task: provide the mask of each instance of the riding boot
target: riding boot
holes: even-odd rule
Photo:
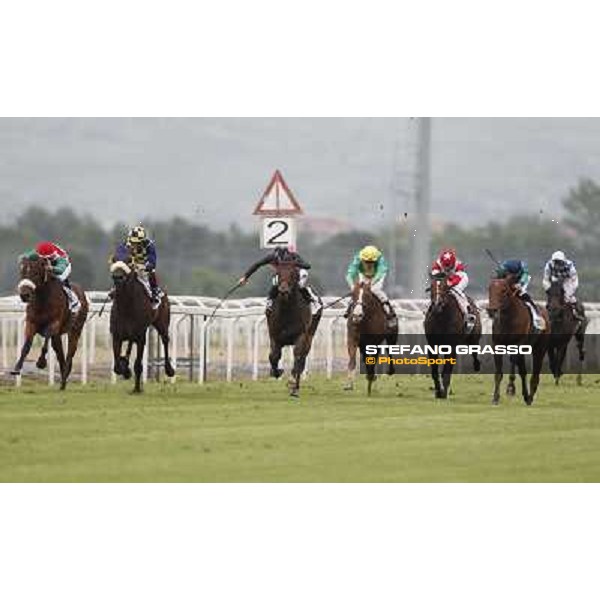
[[[468,334],[472,333],[472,332],[475,327],[477,320],[477,319],[476,315],[469,311],[465,316],[465,330],[466,334]]]
[[[389,300],[383,303],[384,311],[386,315],[386,319],[388,328],[395,328],[398,324],[397,318],[394,310]]]
[[[583,304],[578,301],[572,304],[573,314],[576,320],[582,323],[586,322],[586,318],[585,311]]]
[[[157,279],[155,271],[148,271],[148,281],[150,285],[151,293],[151,300],[153,304],[158,304],[159,301],[160,289],[158,285]]]

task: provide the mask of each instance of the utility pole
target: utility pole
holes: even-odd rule
[[[426,287],[427,273],[431,256],[430,206],[431,202],[431,150],[432,122],[431,118],[422,117],[417,119],[418,160],[417,164],[415,201],[416,215],[416,224],[413,232],[413,246],[411,288],[413,298],[421,298]]]

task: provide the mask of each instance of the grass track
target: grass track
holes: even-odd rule
[[[149,384],[143,397],[129,396],[130,384],[87,386],[74,385],[65,393],[26,381],[22,389],[0,388],[0,481],[136,481],[251,482],[532,481],[567,482],[600,481],[600,383],[590,375],[579,389],[569,377],[560,389],[545,379],[535,405],[527,409],[519,398],[503,400],[501,407],[490,406],[492,383],[490,376],[464,376],[455,378],[455,394],[449,402],[434,401],[425,377],[405,377],[379,381],[373,398],[365,398],[363,381],[353,394],[343,393],[340,380],[309,379],[299,403],[289,401],[282,382],[212,383],[202,387],[188,384],[165,385]]]

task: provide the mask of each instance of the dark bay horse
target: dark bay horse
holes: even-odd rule
[[[570,340],[575,336],[579,357],[579,367],[577,379],[578,386],[582,383],[583,362],[585,358],[585,351],[584,346],[586,329],[588,324],[587,320],[581,321],[575,317],[572,306],[568,305],[565,301],[564,289],[560,282],[553,282],[547,293],[547,307],[551,324],[551,333],[548,351],[549,364],[557,386],[563,373],[563,366]]]
[[[294,346],[294,363],[288,385],[291,397],[298,397],[300,388],[300,378],[306,366],[306,359],[311,349],[313,339],[322,316],[322,310],[312,316],[310,305],[301,292],[299,285],[299,272],[295,261],[283,261],[274,265],[278,291],[271,310],[267,316],[267,321],[270,340],[270,350],[269,359],[271,367],[270,376],[279,379],[283,374],[283,370],[279,368],[283,348],[287,346]]]
[[[456,346],[460,344],[479,345],[482,329],[479,311],[473,302],[469,298],[472,314],[476,317],[471,333],[466,333],[464,316],[456,298],[447,283],[446,276],[433,278],[430,288],[430,296],[431,302],[424,321],[424,328],[428,345],[432,346],[449,345],[453,348],[453,353],[443,358],[456,359]],[[435,389],[435,397],[439,399],[446,399],[450,390],[452,374],[455,366],[449,362],[445,362],[440,383],[439,365],[435,364],[431,366],[431,374]],[[479,372],[481,367],[478,355],[473,355],[474,371]],[[437,355],[430,354],[428,358],[437,359]]]
[[[87,299],[81,287],[75,284],[70,287],[80,300],[81,307],[75,316],[70,310],[69,301],[63,289],[63,284],[52,275],[51,266],[45,257],[23,258],[20,264],[21,280],[18,285],[18,292],[22,301],[27,303],[24,342],[20,356],[11,374],[20,375],[25,360],[31,348],[36,333],[44,338],[41,354],[36,364],[41,370],[47,366],[46,356],[50,340],[60,366],[61,380],[60,390],[64,390],[71,371],[80,336],[87,317],[89,308]],[[61,335],[68,334],[68,345],[66,358],[64,352]]]
[[[111,264],[111,273],[115,289],[110,318],[110,330],[113,340],[114,372],[129,380],[132,374],[129,365],[132,346],[136,344],[136,358],[134,364],[135,384],[133,392],[138,394],[142,392],[141,378],[143,370],[143,357],[148,327],[153,326],[160,336],[164,350],[164,362],[165,372],[168,377],[173,377],[175,373],[169,357],[169,336],[170,308],[168,298],[165,293],[158,308],[154,309],[144,286],[139,280],[133,264],[118,261]],[[128,342],[126,354],[122,356],[122,344]]]
[[[538,388],[544,358],[548,348],[550,333],[550,321],[546,310],[541,309],[540,313],[546,324],[544,332],[533,333],[533,327],[531,315],[523,300],[518,297],[514,278],[509,277],[502,279],[492,279],[489,286],[489,305],[488,310],[493,320],[492,333],[493,346],[510,344],[523,345],[531,345],[533,350],[532,361],[532,371],[529,391],[527,385],[527,369],[525,355],[510,356],[511,364],[511,374],[507,393],[514,396],[515,390],[515,370],[518,369],[522,384],[522,393],[524,401],[528,405],[532,404]],[[500,387],[503,376],[503,356],[495,353],[494,357],[495,367],[495,387],[492,402],[495,406],[500,403]]]
[[[364,282],[355,285],[352,294],[351,311],[348,316],[347,327],[347,348],[349,357],[348,368],[348,377],[345,390],[350,391],[354,389],[354,383],[356,372],[356,362],[357,350],[361,352],[361,361],[365,362],[366,356],[365,352],[367,343],[377,345],[384,343],[392,345],[397,343],[398,325],[392,328],[388,328],[386,315],[382,304],[372,292],[369,284]],[[372,386],[376,378],[376,365],[365,364],[367,377],[368,395],[372,394]],[[394,365],[390,364],[388,368],[388,374],[393,375],[395,371]]]

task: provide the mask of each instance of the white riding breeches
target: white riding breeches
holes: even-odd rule
[[[575,295],[578,287],[577,282],[571,279],[566,279],[563,283],[563,287],[565,298],[565,302],[569,304],[576,304],[577,302]]]
[[[303,289],[307,287],[308,279],[308,271],[305,269],[299,269],[299,286],[302,290]]]
[[[464,315],[468,315],[470,305],[467,297],[463,290],[459,289],[458,285],[450,289],[450,293],[455,297],[460,308]]]

